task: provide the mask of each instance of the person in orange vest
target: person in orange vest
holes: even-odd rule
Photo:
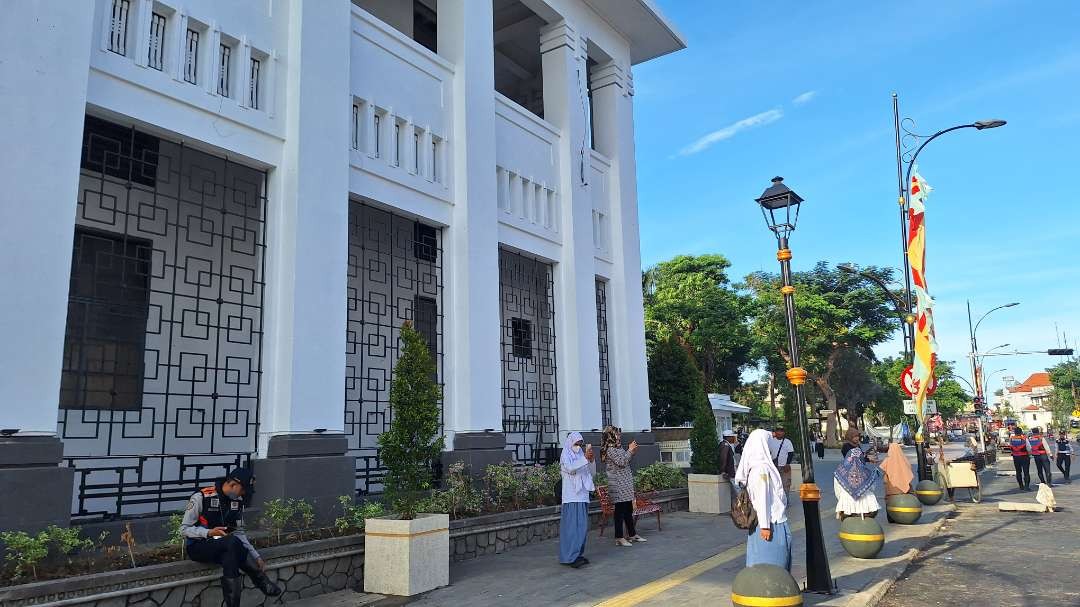
[[[1049,457],[1050,451],[1039,427],[1033,428],[1029,437],[1029,449],[1035,464],[1040,481],[1051,487],[1053,486],[1051,479],[1051,465]]]
[[[1013,460],[1015,474],[1020,490],[1025,491],[1030,491],[1030,453],[1027,439],[1024,435],[1023,430],[1018,427],[1014,427],[1009,445],[1010,450]]]

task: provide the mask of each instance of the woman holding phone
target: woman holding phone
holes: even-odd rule
[[[637,534],[633,515],[634,493],[633,475],[631,467],[631,460],[638,448],[636,441],[632,441],[624,450],[621,443],[621,429],[613,426],[607,426],[604,430],[601,448],[601,461],[605,463],[609,494],[614,507],[615,542],[617,546],[630,547],[633,542],[645,542],[646,540]],[[624,537],[624,525],[627,531]]]
[[[594,457],[591,445],[585,445],[582,436],[579,432],[571,432],[566,437],[560,459],[561,479],[560,557],[560,562],[564,565],[579,569],[590,562],[583,556],[588,530],[588,504],[590,500],[590,492],[594,491],[593,474],[595,470]]]

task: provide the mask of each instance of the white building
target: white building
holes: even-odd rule
[[[751,408],[734,402],[728,394],[709,393],[708,397],[717,425],[717,436],[722,437],[723,432],[729,430],[733,430],[733,415],[738,414],[747,414],[751,412]]]
[[[650,428],[643,330],[631,66],[683,48],[683,39],[648,0],[45,0],[4,6],[0,135],[9,148],[0,163],[6,196],[0,205],[0,258],[7,292],[0,300],[0,425],[4,483],[34,482],[44,496],[4,515],[12,525],[173,510],[194,486],[252,458],[265,496],[293,493],[329,498],[343,490],[378,491],[381,469],[375,439],[389,424],[388,390],[401,322],[409,320],[428,338],[444,384],[443,421],[450,457],[481,464],[510,455],[522,463],[550,460],[564,433],[614,423],[628,430]]]
[[[1012,409],[1022,426],[1028,429],[1038,427],[1046,431],[1053,421],[1053,413],[1049,409],[1049,401],[1052,396],[1054,388],[1048,372],[1038,372],[1030,375],[1024,382],[1007,384],[998,404],[999,410]]]

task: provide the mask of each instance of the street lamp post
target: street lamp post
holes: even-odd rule
[[[806,591],[832,594],[833,586],[823,535],[819,507],[820,491],[815,482],[813,464],[809,444],[809,431],[803,386],[808,373],[800,367],[794,298],[795,288],[792,284],[790,262],[792,254],[787,240],[795,228],[802,198],[784,184],[782,177],[774,177],[772,183],[756,201],[760,206],[767,225],[776,237],[778,247],[777,258],[781,267],[782,286],[780,290],[784,299],[790,361],[786,376],[795,391],[795,407],[800,438],[799,448],[803,481],[798,491],[803,505],[807,541],[806,556],[807,579]]]
[[[984,386],[981,374],[981,364],[977,357],[979,352],[977,342],[977,329],[981,322],[994,311],[1017,306],[1020,302],[1013,302],[995,307],[987,312],[972,326],[972,321],[970,300],[967,300],[967,312],[969,327],[969,335],[971,350],[971,369],[975,392],[976,412],[979,422],[978,426],[979,432],[980,450],[985,452],[985,442],[982,424],[982,413],[985,408]],[[991,349],[991,351],[1009,345],[1004,344]]]
[[[908,254],[908,217],[910,209],[910,187],[911,173],[919,154],[931,141],[949,132],[969,128],[980,130],[997,128],[1006,124],[1005,120],[995,119],[978,121],[968,124],[957,125],[937,132],[927,137],[923,137],[908,133],[919,139],[924,139],[908,160],[905,161],[901,139],[901,122],[899,114],[897,93],[892,93],[897,167],[902,247],[902,260],[905,277],[905,301],[907,310],[913,310],[911,282],[911,270]],[[918,480],[926,480],[930,477],[926,463],[925,440],[922,434],[924,428],[919,428],[916,437],[916,449],[918,464]],[[906,350],[913,355],[915,348],[915,329],[912,324],[905,333],[908,341]],[[903,169],[906,162],[906,171]]]

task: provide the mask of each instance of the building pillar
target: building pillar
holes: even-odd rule
[[[609,284],[608,318],[613,414],[615,423],[627,430],[644,431],[651,428],[645,343],[643,303],[641,280],[640,236],[638,218],[633,112],[633,82],[628,64],[611,61],[594,68],[591,84],[593,95],[594,135],[599,149],[610,156],[614,177],[611,181],[611,245],[614,268]]]
[[[349,0],[327,0],[316,3],[295,1],[289,4],[289,45],[285,70],[287,79],[286,134],[281,165],[272,171],[268,211],[266,355],[263,383],[265,388],[260,423],[258,457],[254,465],[258,481],[257,503],[280,497],[302,498],[314,504],[320,521],[330,519],[338,497],[355,493],[355,459],[346,455],[347,441],[344,433],[349,164],[349,62],[351,38],[351,6]]]
[[[4,202],[0,204],[0,272],[4,282],[4,297],[0,299],[0,458],[0,530],[34,530],[50,524],[68,525],[72,508],[73,469],[61,466],[63,446],[56,433],[74,230],[93,23],[94,3],[54,1],[50,2],[19,2],[4,7],[4,17],[0,22],[0,38],[15,55],[0,63],[0,108],[0,141],[8,142],[8,152],[0,156],[0,176],[4,184]]]
[[[587,119],[585,106],[587,43],[569,22],[561,21],[543,29],[540,36],[542,59],[545,118],[560,130],[561,136],[557,147],[561,212],[562,258],[555,269],[556,335],[560,431],[600,429],[602,422],[595,292],[595,249],[593,237],[591,192],[587,182],[591,157],[586,138]]]
[[[453,128],[447,151],[453,167],[452,183],[454,204],[444,243],[446,255],[447,349],[444,367],[447,379],[444,420],[450,449],[444,462],[465,461],[475,475],[488,463],[510,460],[503,433],[499,291],[497,181],[496,177],[493,12],[492,3],[463,0],[439,0],[438,53],[456,65],[452,87]]]

